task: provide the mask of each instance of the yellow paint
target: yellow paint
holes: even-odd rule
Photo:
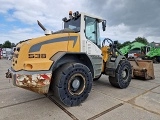
[[[29,63],[27,64],[32,63],[33,65],[33,67],[31,71],[38,70],[49,70],[50,67],[53,62],[54,61],[50,61],[50,58],[56,53],[60,51],[79,52],[80,50],[80,41],[79,34],[77,33],[60,33],[58,34],[54,34],[46,36],[42,36],[42,37],[35,38],[31,40],[18,44],[17,47],[20,47],[20,52],[16,51],[15,54],[19,54],[18,58],[13,57],[12,65],[12,67],[15,71],[22,70],[29,70],[31,66],[29,67],[24,68],[24,64]],[[34,45],[38,43],[40,43],[49,40],[57,38],[61,38],[63,37],[68,37],[68,41],[63,41],[46,44],[42,45],[40,49],[40,51],[29,53],[30,48]],[[28,58],[28,54],[46,54],[46,58]],[[72,36],[78,36],[77,39],[77,41],[74,47],[73,46],[73,40],[70,40],[69,37]],[[17,61],[17,64],[14,62]],[[13,64],[14,64],[16,65],[13,66]],[[41,63],[43,64],[40,64]]]
[[[107,61],[109,57],[109,48],[111,47],[107,46],[105,46],[101,48],[103,58],[102,71],[101,70],[102,74],[105,70],[105,64]]]
[[[105,46],[101,48],[103,59],[104,63],[105,62],[108,60],[109,54],[109,48],[111,47],[107,46]]]
[[[45,59],[46,60],[41,59],[43,60],[39,60],[25,61],[24,64],[24,70],[34,71],[37,70],[48,70],[46,69],[50,68],[50,66],[51,66],[53,61]]]
[[[73,48],[74,41],[68,41],[68,52],[80,52],[80,37],[78,33],[77,42],[76,41],[75,46]],[[69,33],[69,36],[77,36],[77,33]]]

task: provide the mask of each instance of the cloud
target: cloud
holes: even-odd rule
[[[133,40],[138,36],[145,37],[151,42],[152,41],[160,42],[160,33],[159,35],[160,27],[160,17],[159,13],[160,9],[160,1],[158,0],[150,1],[152,0],[133,0],[135,1],[127,0],[129,1],[123,0],[99,0],[91,1],[93,0],[88,1],[84,0],[61,0],[57,1],[49,0],[29,0],[25,1],[13,0],[1,0],[0,3],[1,4],[0,11],[0,15],[3,15],[6,21],[6,22],[0,24],[4,24],[3,29],[7,29],[10,28],[7,34],[0,29],[0,34],[2,41],[6,40],[10,40],[17,43],[20,39],[22,40],[33,37],[36,37],[40,35],[43,35],[43,31],[38,27],[36,21],[38,20],[42,22],[46,28],[54,31],[62,29],[62,18],[68,16],[68,13],[70,10],[75,11],[80,11],[96,15],[98,15],[107,20],[107,31],[102,33],[102,37],[107,37],[118,40],[121,42]],[[18,21],[22,25],[15,24],[13,23]]]
[[[4,40],[2,43],[7,40],[14,40],[12,41],[10,42],[17,43],[20,41],[33,38],[44,35],[39,31],[35,31],[34,28],[18,28],[14,27],[16,28],[9,31],[6,33],[0,33],[1,39]]]
[[[42,21],[43,22],[48,25],[50,24],[54,25],[53,23],[58,21],[59,23],[62,22],[62,18],[66,16],[70,10],[76,10],[80,8],[81,8],[78,0],[73,2],[72,0],[59,0],[59,2],[50,0],[44,0],[46,1],[40,0],[32,0],[22,1],[12,0],[12,2],[9,1],[11,0],[7,0],[2,2],[0,2],[2,6],[2,8],[0,8],[0,11],[4,11],[6,13],[10,14],[8,11],[12,9],[15,12],[13,12],[11,17],[12,17],[21,21],[27,24],[35,24],[36,20],[38,19]]]
[[[13,30],[12,30],[9,32],[15,34],[22,33],[30,32],[34,31],[30,28],[23,28],[25,29],[20,28],[19,29]]]
[[[89,11],[102,16],[107,19],[109,27],[117,26],[117,27],[122,24],[123,24],[129,28],[125,31],[122,32],[124,33],[128,33],[128,31],[132,34],[131,36],[135,34],[135,35],[139,35],[140,34],[152,41],[152,37],[157,38],[159,38],[159,42],[160,42],[160,33],[159,35],[160,27],[160,13],[159,15],[160,9],[160,1],[158,0],[152,0],[154,1],[146,0],[133,0],[135,1],[129,0],[105,0],[107,1],[101,0],[100,0],[92,2],[93,1],[87,1],[86,6],[91,6],[87,8],[89,9]],[[122,29],[118,29],[119,32]]]
[[[42,1],[44,0],[31,0],[23,1],[11,0],[13,1],[7,0],[1,0],[0,2],[1,6],[0,8],[0,12],[6,20],[6,21],[10,22],[11,26],[7,23],[3,23],[7,25],[6,26],[2,28],[4,29],[9,27],[11,27],[8,32],[10,33],[9,34],[5,33],[4,32],[0,30],[1,31],[0,35],[1,35],[2,42],[6,40],[10,40],[13,42],[19,42],[17,41],[21,39],[23,40],[29,38],[33,36],[34,37],[38,35],[43,35],[43,31],[42,31],[37,24],[37,20],[38,20],[42,23],[43,23],[46,28],[55,31],[61,29],[62,29],[62,18],[66,16],[68,16],[68,12],[71,10],[76,11],[81,8],[81,4],[79,4],[79,1],[65,0],[59,0],[59,2],[50,0]],[[13,25],[13,21],[24,23],[20,26],[17,26]],[[23,25],[31,28],[35,30],[36,31],[25,31],[29,29],[28,28],[24,28]],[[15,33],[16,31],[16,35],[15,37]]]

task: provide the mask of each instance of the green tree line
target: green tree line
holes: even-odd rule
[[[136,39],[135,37],[135,41],[134,39],[131,43],[131,41],[127,41],[123,43],[122,44],[118,42],[117,46],[118,48],[119,49],[124,47],[134,42],[139,42],[144,44],[147,45],[148,43],[147,39],[144,37],[137,37]]]
[[[8,40],[6,41],[2,44],[0,44],[0,48],[11,48],[15,47],[15,43],[12,43]]]

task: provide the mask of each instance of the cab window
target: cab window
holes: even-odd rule
[[[85,34],[87,39],[92,41],[94,43],[99,46],[100,44],[99,29],[99,28],[98,24],[97,19],[86,16],[85,17]]]

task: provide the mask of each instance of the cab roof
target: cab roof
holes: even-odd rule
[[[90,14],[82,12],[80,14],[85,16],[85,15],[90,17],[95,18],[99,21],[97,22],[102,22],[104,19],[98,16],[97,16]]]

